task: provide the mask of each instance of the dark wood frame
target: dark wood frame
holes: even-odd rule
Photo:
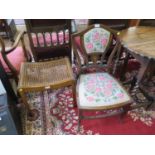
[[[108,26],[113,29],[117,30],[121,30],[126,28],[129,27],[131,21],[128,19],[89,19],[88,25],[89,23],[89,25],[96,24],[103,24]]]

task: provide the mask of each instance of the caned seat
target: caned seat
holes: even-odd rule
[[[75,90],[74,87],[75,82],[72,70],[69,59],[66,57],[67,58],[63,58],[51,61],[43,62],[26,63],[22,63],[20,73],[20,77],[19,82],[18,89],[25,104],[30,113],[34,111],[30,110],[29,106],[26,99],[26,95],[24,93],[31,91],[42,91],[48,89],[57,89],[62,87],[71,86],[72,86],[73,90]],[[32,114],[30,115],[35,115],[36,114]],[[35,116],[34,116],[35,118],[34,119],[37,117]]]
[[[48,86],[56,88],[55,87],[57,86],[68,83],[70,83],[75,80],[74,79],[72,71],[68,58],[64,58],[60,59],[51,61],[43,62],[27,63],[22,63],[20,76],[19,87],[19,88],[30,89],[36,89],[48,87]]]

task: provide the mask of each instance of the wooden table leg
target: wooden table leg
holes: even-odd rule
[[[142,105],[146,107],[150,106],[150,104],[152,104],[153,101],[152,96],[151,98],[148,94],[148,92],[146,92],[143,88],[142,86],[141,88],[141,83],[144,77],[145,76],[150,64],[151,64],[151,60],[146,58],[142,58],[144,59],[141,59],[141,67],[138,73],[136,81],[134,88],[134,91],[138,89],[140,89],[145,97],[151,102],[149,105],[148,104]]]
[[[129,58],[130,57],[130,53],[127,51],[125,51],[127,55],[126,56],[124,59],[124,62],[121,73],[120,80],[123,81],[125,80],[125,74],[127,70]]]

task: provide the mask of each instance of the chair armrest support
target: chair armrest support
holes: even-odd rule
[[[18,35],[13,45],[10,49],[5,49],[6,54],[8,54],[14,50],[18,45],[21,39],[22,37],[23,39],[23,37],[26,32],[25,31],[21,31]]]

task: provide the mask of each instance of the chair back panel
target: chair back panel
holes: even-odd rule
[[[59,46],[66,44],[65,45],[69,44],[69,30],[65,29],[67,30],[63,31],[62,30],[57,33],[58,32],[43,32],[35,33],[31,33],[31,37],[33,42],[33,47],[35,48],[39,47],[37,48],[41,47],[39,48],[44,47]]]
[[[99,24],[96,24],[89,26],[87,29],[79,33],[73,34],[72,36],[72,40],[75,56],[77,59],[78,66],[81,70],[84,67],[98,67],[101,66],[102,68],[105,63],[108,64],[108,62],[105,58],[109,51],[111,56],[110,59],[111,62],[113,58],[111,57],[115,56],[117,49],[118,45],[118,41],[116,41],[117,32],[114,30],[113,30],[106,26]],[[78,46],[76,43],[78,38],[78,41],[80,36],[80,41],[81,49],[80,51]],[[110,61],[109,65],[111,63]],[[110,49],[111,51],[108,50]],[[112,47],[112,51],[111,49]]]
[[[36,20],[38,19],[32,20],[28,19],[26,20],[25,21],[26,25],[32,51],[33,54],[36,61],[45,60],[43,59],[48,59],[56,57],[68,56],[71,60],[71,25],[70,20],[58,19],[50,19],[46,20],[42,19]]]
[[[85,49],[87,53],[87,54],[96,53],[101,53],[105,52],[106,49],[110,39],[110,32],[104,29],[99,27],[100,28],[94,28],[85,33],[83,39]]]

